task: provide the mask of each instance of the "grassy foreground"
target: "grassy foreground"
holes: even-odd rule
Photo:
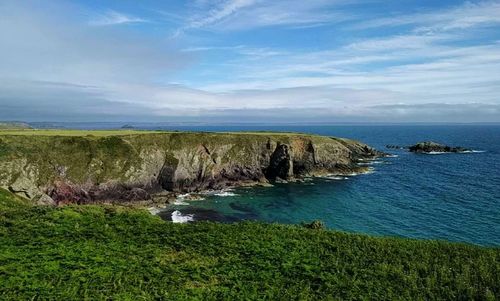
[[[500,298],[500,249],[432,241],[379,238],[292,226],[248,222],[235,224],[201,223],[183,225],[167,223],[142,211],[111,207],[88,206],[56,208],[31,206],[7,192],[0,190],[0,300],[81,299],[97,300],[204,299],[279,299],[283,300],[352,299],[405,299],[494,300]]]

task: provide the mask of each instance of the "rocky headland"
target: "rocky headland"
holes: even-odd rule
[[[59,205],[71,203],[80,204],[111,202],[126,203],[142,202],[165,203],[175,194],[202,191],[244,185],[267,184],[275,181],[299,179],[306,176],[319,176],[329,174],[348,174],[365,171],[367,167],[359,166],[358,162],[384,155],[363,143],[347,139],[290,133],[241,133],[133,132],[114,133],[95,131],[80,132],[70,131],[25,131],[19,134],[0,132],[0,186],[39,204]]]

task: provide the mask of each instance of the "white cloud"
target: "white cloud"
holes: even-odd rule
[[[410,25],[417,26],[416,32],[435,31],[445,31],[457,29],[465,29],[473,27],[498,25],[500,22],[500,1],[483,1],[476,3],[467,2],[453,8],[433,12],[401,15],[396,15],[389,17],[360,22],[351,27],[353,29],[362,29],[382,27],[390,27],[406,25]]]
[[[199,28],[211,25],[235,13],[244,8],[252,5],[256,3],[256,0],[226,0],[221,4],[216,7],[209,10],[207,14],[203,14],[203,15],[192,18],[188,23],[187,28]]]
[[[382,51],[386,52],[397,49],[416,49],[429,47],[432,43],[447,41],[458,38],[450,35],[416,35],[412,34],[410,35],[401,35],[389,37],[371,39],[367,39],[362,41],[353,43],[347,46],[349,48],[354,50],[373,51]]]
[[[103,14],[96,17],[89,21],[89,24],[93,26],[104,26],[115,25],[135,23],[144,23],[149,21],[142,18],[132,16],[121,13],[116,11],[110,10]]]
[[[500,43],[493,41],[481,41],[469,47],[456,42],[468,40],[467,31],[483,26],[484,22],[469,21],[461,31],[415,30],[438,25],[442,28],[455,28],[465,20],[477,20],[477,10],[465,10],[471,15],[462,14],[454,19],[447,17],[446,22],[433,22],[437,17],[428,17],[426,21],[411,21],[412,28],[397,35],[351,41],[336,48],[309,51],[240,45],[187,47],[178,52],[160,40],[138,36],[110,26],[105,29],[74,20],[74,11],[64,6],[38,11],[30,8],[28,4],[14,2],[0,7],[0,39],[5,42],[0,45],[0,119],[69,119],[73,117],[103,119],[112,118],[154,120],[168,118],[228,121],[258,120],[264,116],[270,121],[336,121],[340,120],[409,121],[440,119],[451,121],[500,121]],[[217,29],[225,27],[243,29],[282,24],[293,25],[321,23],[332,18],[332,12],[323,9],[332,5],[332,1],[258,1],[222,2],[213,10],[192,20],[194,27]],[[195,82],[188,86],[168,84],[171,74],[184,70],[191,56],[201,55],[219,50],[224,58],[206,66],[215,76],[203,82]],[[110,19],[100,25],[132,22],[130,17]],[[196,4],[200,7],[214,6],[213,1],[201,0]],[[201,64],[187,72],[201,74],[205,71]]]
[[[223,31],[246,30],[254,28],[272,26],[285,26],[293,27],[298,29],[336,23],[351,19],[352,16],[341,11],[336,8],[350,2],[349,1],[331,0],[311,0],[307,1],[297,0],[277,0],[273,1],[255,0],[226,0],[224,1],[198,1],[193,14],[187,21],[186,25],[177,32],[179,33],[189,29],[207,29],[219,31]]]

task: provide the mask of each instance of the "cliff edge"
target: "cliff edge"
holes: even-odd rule
[[[361,168],[356,163],[360,160],[377,157],[382,154],[362,143],[346,139],[300,134],[278,133],[210,133],[118,131],[114,132],[94,131],[83,132],[71,131],[24,131],[19,133],[13,132],[0,132],[0,186],[40,204],[56,205],[70,203],[84,204],[108,201],[123,202],[150,200],[155,195],[167,192],[189,192],[223,188],[232,186],[271,182],[277,179],[292,179],[309,176],[358,172]]]

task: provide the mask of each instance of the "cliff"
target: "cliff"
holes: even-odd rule
[[[222,188],[235,185],[263,183],[277,179],[288,179],[332,173],[349,173],[361,169],[356,164],[357,160],[375,157],[381,154],[364,144],[346,139],[299,134],[277,133],[189,133],[185,132],[91,131],[20,131],[16,132],[0,132],[0,186],[41,204],[88,203],[107,201],[128,201],[151,200],[153,196],[166,191],[175,192],[188,192]]]

